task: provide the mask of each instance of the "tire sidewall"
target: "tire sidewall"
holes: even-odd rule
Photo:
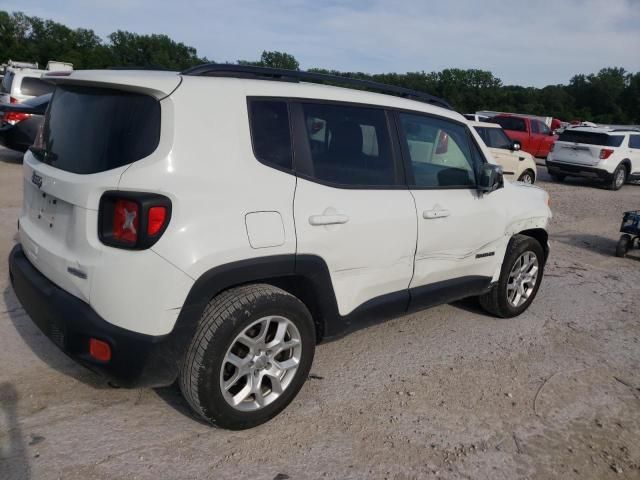
[[[615,190],[619,190],[620,189],[625,185],[626,181],[627,174],[626,172],[626,168],[623,164],[619,164],[614,171],[613,176],[611,180],[611,189]],[[620,171],[624,171],[625,178],[621,184],[617,186],[616,180],[618,176]]]
[[[498,301],[502,310],[506,313],[508,317],[513,317],[519,315],[525,311],[534,300],[541,284],[544,273],[545,262],[544,253],[541,245],[535,240],[531,238],[525,238],[527,239],[517,243],[514,249],[507,248],[508,256],[504,260],[498,285]],[[512,306],[507,299],[507,285],[510,273],[516,260],[527,251],[532,251],[537,257],[539,270],[536,284],[530,296],[525,303],[517,307]]]
[[[268,296],[259,297],[251,303],[249,307],[241,310],[235,310],[213,335],[205,350],[200,375],[202,379],[198,386],[199,401],[204,414],[218,426],[233,429],[251,428],[267,421],[282,411],[293,399],[306,381],[313,360],[315,348],[315,330],[312,318],[305,306],[299,300],[285,292],[279,292]],[[254,321],[269,315],[277,315],[285,317],[294,323],[300,333],[302,350],[300,364],[292,381],[282,394],[272,403],[257,411],[239,411],[230,406],[223,396],[220,386],[220,378],[222,363],[233,340]]]

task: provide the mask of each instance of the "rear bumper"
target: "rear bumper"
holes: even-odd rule
[[[561,174],[569,176],[578,176],[592,178],[596,178],[607,181],[612,180],[613,174],[600,168],[554,161],[547,159],[546,164],[549,174]]]
[[[162,386],[171,384],[177,378],[179,362],[184,351],[181,347],[176,349],[172,334],[160,336],[145,335],[118,327],[104,320],[86,303],[60,288],[45,277],[32,265],[25,255],[20,245],[16,245],[11,252],[9,258],[9,267],[12,286],[20,302],[33,321],[45,335],[74,360],[118,385],[123,387]],[[92,337],[108,342],[111,347],[112,357],[108,362],[100,362],[89,355],[89,341]]]

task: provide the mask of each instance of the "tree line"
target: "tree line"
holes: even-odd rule
[[[317,72],[376,81],[426,92],[446,99],[457,111],[468,112],[487,110],[528,113],[544,116],[551,116],[568,121],[576,119],[601,123],[640,124],[640,72],[633,73],[619,67],[607,67],[596,73],[574,75],[567,84],[550,85],[542,88],[505,85],[489,71],[452,68],[436,72],[423,71],[402,73],[369,74],[361,72],[345,72],[315,68],[308,70]],[[0,11],[0,62],[10,60],[38,62],[42,66],[50,60],[72,62],[77,69],[127,67],[161,68],[179,71],[212,60],[198,56],[197,50],[162,34],[143,35],[120,30],[113,32],[104,40],[91,29],[78,28],[73,29],[54,21],[15,12]],[[284,52],[264,51],[259,60],[238,60],[237,64],[262,66],[299,70],[300,66],[294,56]]]

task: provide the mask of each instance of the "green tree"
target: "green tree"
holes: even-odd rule
[[[240,60],[236,63],[240,65],[256,66],[274,68],[293,70],[299,70],[299,63],[292,54],[276,51],[263,51],[259,61],[252,61]]]

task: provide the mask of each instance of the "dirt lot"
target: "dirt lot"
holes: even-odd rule
[[[212,429],[193,418],[176,388],[129,390],[108,388],[98,377],[71,362],[40,333],[20,307],[9,285],[6,258],[15,240],[16,223],[21,201],[21,167],[18,156],[0,150],[0,337],[0,479],[66,479],[253,478],[257,479],[340,478],[402,478],[571,479],[640,478],[640,257],[619,260],[613,256],[622,211],[640,208],[640,186],[629,185],[614,193],[575,179],[565,184],[550,183],[542,166],[540,185],[550,192],[555,216],[551,229],[552,254],[540,293],[530,309],[518,319],[499,320],[480,313],[472,301],[444,306],[388,322],[318,348],[311,378],[291,406],[275,420],[251,431],[234,432]]]

